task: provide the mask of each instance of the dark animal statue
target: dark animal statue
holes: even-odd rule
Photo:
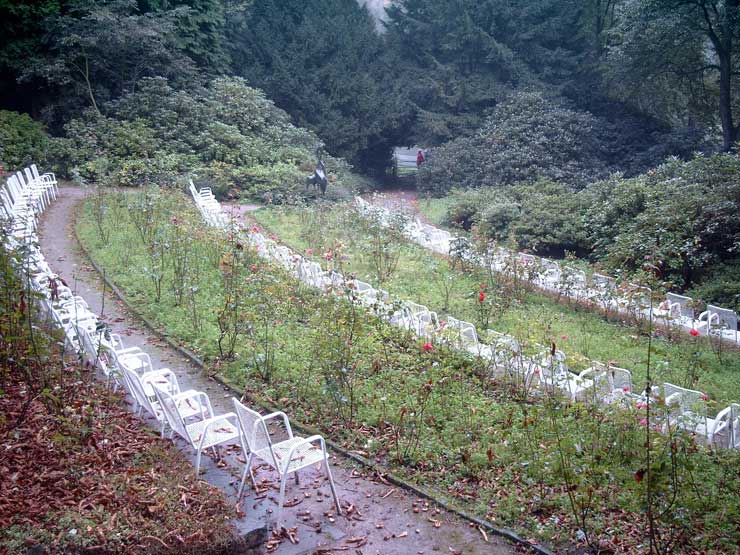
[[[318,193],[319,190],[323,196],[328,188],[328,182],[325,165],[322,159],[318,156],[318,162],[316,167],[312,176],[308,177],[306,180],[305,190],[308,190],[309,186],[313,186]]]

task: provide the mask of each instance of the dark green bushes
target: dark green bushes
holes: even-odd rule
[[[737,259],[740,246],[740,157],[729,153],[711,156],[698,156],[686,163],[674,158],[644,175],[628,179],[615,175],[577,192],[562,184],[546,180],[506,187],[457,190],[451,195],[452,203],[447,212],[447,223],[469,229],[476,227],[478,232],[490,238],[509,241],[514,246],[548,255],[572,251],[602,263],[609,271],[633,273],[641,270],[648,260],[658,278],[682,290],[697,287],[696,294],[704,300],[720,302],[727,306],[737,305],[737,287],[733,285],[732,276],[737,274]],[[722,277],[712,278],[712,268],[723,263]]]
[[[15,112],[0,110],[0,163],[5,163],[6,169],[12,170],[19,169],[32,163],[40,163],[45,160],[49,143],[48,137],[42,124],[33,120],[26,114],[20,114]]]
[[[547,178],[565,183],[576,189],[582,188],[589,182],[607,173],[603,155],[605,147],[597,119],[587,112],[571,110],[538,94],[518,93],[499,105],[477,133],[469,137],[457,139],[435,150],[418,175],[419,189],[441,196],[453,187],[507,186],[520,182],[533,182],[540,178]]]
[[[191,176],[195,181],[209,184],[220,196],[249,197],[275,201],[285,200],[302,192],[305,179],[315,163],[315,149],[322,143],[315,135],[292,125],[287,114],[273,105],[261,91],[252,88],[239,78],[222,78],[214,80],[207,88],[198,88],[188,91],[173,89],[164,78],[143,79],[137,90],[106,106],[105,116],[89,110],[82,118],[72,120],[65,126],[66,138],[60,140],[61,161],[71,173],[77,173],[82,179],[123,186],[166,185],[181,181],[184,176]],[[336,181],[331,188],[342,187],[348,168],[342,161],[327,156],[328,169]]]

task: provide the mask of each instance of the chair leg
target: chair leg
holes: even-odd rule
[[[281,526],[282,510],[284,499],[286,484],[287,480],[287,476],[282,476],[281,474],[280,479],[281,482],[280,487],[280,492],[279,496],[276,523],[276,529],[279,530]]]
[[[199,475],[199,471],[201,458],[201,450],[199,449],[197,449],[196,466],[196,477],[200,476]]]
[[[241,499],[245,485],[246,481],[247,473],[249,473],[252,478],[254,484],[254,478],[251,471],[251,465],[252,453],[250,453],[247,458],[247,459],[241,479],[240,487],[238,493],[238,499]]]
[[[342,515],[341,509],[336,490],[332,475],[330,469],[329,465],[328,460],[325,453],[324,458],[324,464],[329,482],[332,495],[334,500],[338,515]]]

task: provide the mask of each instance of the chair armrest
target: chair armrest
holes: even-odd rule
[[[184,403],[189,404],[193,408],[194,408],[190,401],[197,398],[197,403],[200,410],[200,416],[202,420],[205,420],[207,415],[212,417],[213,413],[206,393],[194,390],[189,390],[175,394],[172,397],[178,408]]]
[[[680,405],[681,397],[681,392],[675,392],[665,398],[665,404],[668,408],[669,407],[673,405]]]
[[[130,354],[143,353],[144,351],[139,347],[128,347],[130,348],[119,349],[121,350],[116,350],[114,349],[117,355],[125,355]]]
[[[172,395],[173,400],[175,400],[179,405],[179,402],[191,399],[201,398],[207,402],[207,394],[203,392],[191,389]],[[200,400],[199,402],[202,406],[203,403]],[[208,406],[208,403],[205,405]]]
[[[292,438],[293,436],[292,429],[288,417],[283,411],[277,411],[261,417],[262,421],[267,425],[268,420],[276,419],[277,418],[281,418],[285,427],[289,437]]]
[[[159,378],[168,378],[175,375],[171,370],[166,368],[154,370],[144,373],[139,379],[144,383],[150,383],[154,386],[153,381]]]
[[[707,419],[712,421],[711,429],[706,429],[707,435],[708,443],[711,443],[715,434],[724,429],[728,426],[727,416],[732,411],[732,406],[729,406],[724,409],[718,413],[714,419]]]

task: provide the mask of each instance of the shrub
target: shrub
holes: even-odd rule
[[[640,177],[629,180],[613,180],[595,186],[585,201],[588,207],[586,217],[596,255],[614,269],[640,270],[648,259],[661,279],[672,282],[679,288],[689,288],[715,264],[737,257],[740,246],[740,222],[737,217],[740,207],[740,156],[729,154],[718,154],[710,157],[698,156],[687,163],[674,159]]]
[[[587,245],[581,217],[581,197],[565,185],[546,180],[541,180],[531,184],[521,184],[506,188],[485,188],[469,190],[455,190],[450,196],[451,201],[445,220],[448,225],[458,226],[469,230],[475,225],[482,236],[500,241],[512,240],[517,248],[532,250],[547,254],[563,255],[565,251],[587,252]]]
[[[565,183],[576,189],[583,188],[590,180],[606,175],[605,152],[602,123],[589,113],[572,110],[534,93],[518,93],[497,107],[475,136],[452,141],[435,150],[418,173],[419,189],[435,195],[442,195],[453,187],[507,186],[520,182],[533,182],[542,177]]]
[[[717,154],[712,156],[699,155],[687,162],[675,158],[641,176],[627,179],[616,174],[577,193],[565,184],[545,179],[503,188],[456,189],[450,194],[445,223],[469,230],[475,225],[482,236],[498,240],[511,240],[516,248],[530,249],[545,255],[560,255],[570,251],[603,263],[607,271],[630,274],[643,270],[647,262],[656,277],[680,290],[694,288],[697,298],[734,307],[737,303],[737,259],[740,247],[740,156],[733,154]],[[714,267],[725,262],[726,266],[717,267],[715,278]]]
[[[583,211],[581,196],[563,184],[543,179],[531,184],[520,184],[511,188],[513,203],[520,208],[516,216],[509,214],[510,219],[507,228],[507,232],[520,248],[532,250],[547,255],[553,254],[561,256],[567,251],[584,253],[588,251],[585,234],[580,215]]]
[[[469,230],[477,223],[480,211],[485,209],[493,199],[496,193],[493,189],[482,189],[455,189],[450,196],[450,202],[444,219],[444,223],[451,226]]]
[[[18,170],[33,163],[45,165],[47,150],[49,143],[49,139],[42,124],[33,120],[29,115],[10,111],[0,110],[0,162],[9,170]]]
[[[692,298],[714,304],[740,312],[740,260],[735,260],[718,266],[707,272],[707,279],[703,281],[698,285],[689,290],[688,293]]]
[[[291,124],[289,116],[264,97],[263,93],[246,85],[243,80],[235,78],[217,78],[208,87],[184,91],[174,90],[164,78],[143,79],[135,91],[107,105],[103,116],[91,110],[65,126],[66,137],[57,142],[61,164],[74,169],[81,178],[120,186],[169,185],[189,176],[208,183],[220,196],[245,197],[282,202],[301,195],[308,172],[303,168],[315,165],[315,148],[322,143],[315,135]],[[347,188],[349,183],[349,166],[340,160],[325,155],[325,161],[336,182],[329,188]]]

